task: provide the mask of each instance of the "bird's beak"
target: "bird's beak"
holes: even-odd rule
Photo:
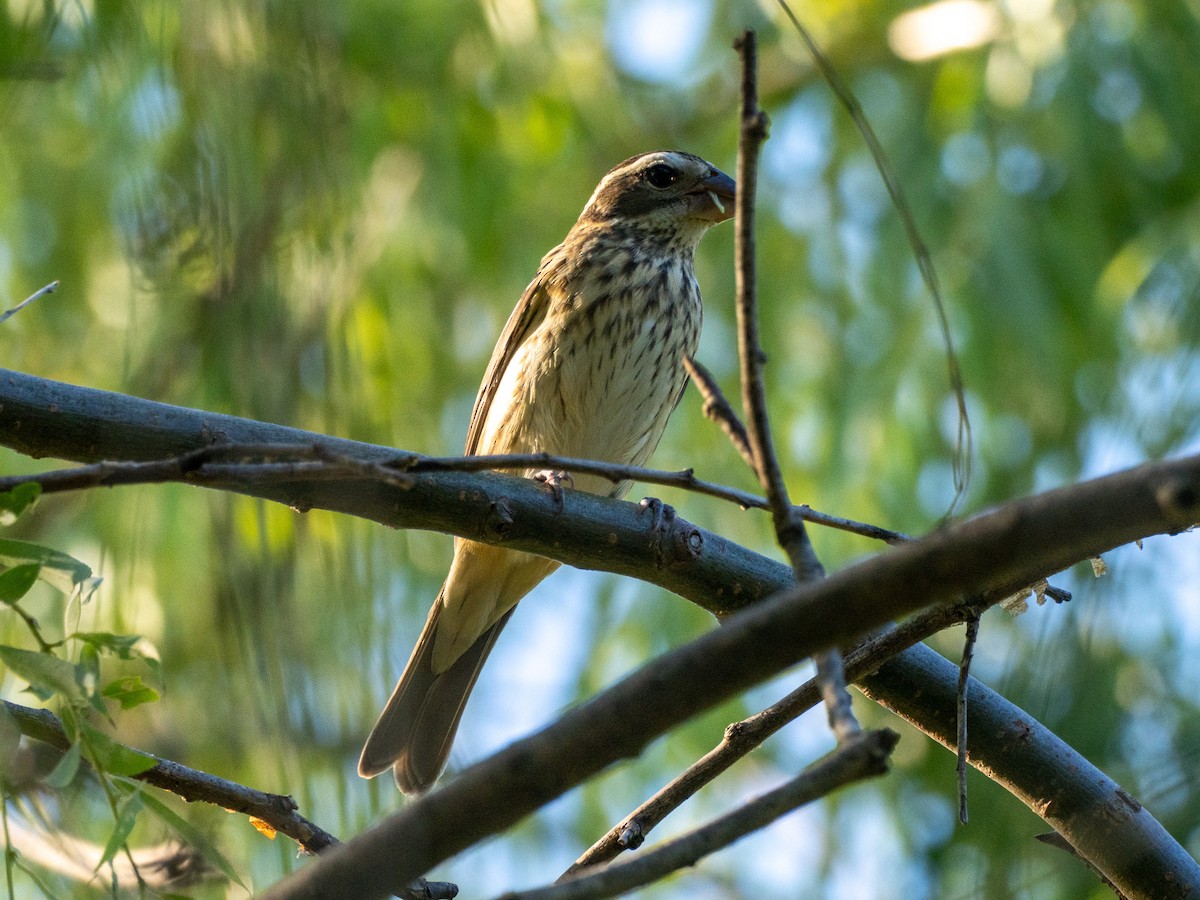
[[[712,173],[698,184],[689,194],[691,201],[691,217],[715,224],[733,217],[736,188],[734,180],[724,173],[714,169]]]

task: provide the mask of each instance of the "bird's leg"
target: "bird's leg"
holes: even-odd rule
[[[651,546],[654,550],[657,563],[660,569],[665,563],[665,554],[663,548],[663,538],[669,532],[676,515],[674,508],[653,497],[645,497],[640,502],[639,506],[642,511],[650,511],[652,518],[650,529],[651,537]]]
[[[573,487],[573,479],[568,471],[543,470],[534,473],[533,478],[543,483],[551,493],[555,500],[561,514],[564,510],[564,504],[563,487]]]

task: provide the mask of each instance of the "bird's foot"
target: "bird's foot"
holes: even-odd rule
[[[650,544],[654,551],[657,563],[660,568],[665,564],[665,556],[663,545],[664,536],[670,531],[670,526],[676,517],[674,508],[653,497],[645,497],[640,502],[639,506],[641,511],[649,511],[652,518],[650,529],[651,540]]]
[[[555,500],[561,514],[564,509],[564,502],[563,487],[573,488],[573,479],[568,471],[542,470],[533,475],[534,479],[543,483],[551,493]]]

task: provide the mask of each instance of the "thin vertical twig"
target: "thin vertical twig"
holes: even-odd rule
[[[972,433],[965,397],[964,382],[941,289],[930,251],[921,235],[901,184],[875,132],[853,92],[844,82],[813,36],[793,11],[786,0],[777,1],[796,30],[818,69],[835,96],[847,111],[867,146],[903,226],[919,270],[932,299],[946,353],[949,384],[955,398],[958,416],[952,467],[955,495],[946,514],[947,518],[954,514],[966,491],[970,481],[972,454]]]
[[[980,618],[977,613],[966,619],[966,635],[959,673],[956,715],[957,713],[957,779],[959,799],[959,820],[964,826],[968,821],[968,811],[966,777],[967,772],[968,708],[968,691],[970,670],[979,630]]]
[[[768,117],[757,105],[757,45],[755,33],[748,29],[733,43],[742,60],[742,82],[735,224],[735,264],[737,329],[743,409],[747,435],[757,477],[765,491],[779,543],[785,551],[799,582],[823,577],[825,573],[811,546],[804,523],[791,503],[773,445],[763,379],[763,368],[766,358],[759,341],[756,278],[754,218],[759,154],[768,134]],[[818,677],[831,726],[839,742],[859,733],[845,681],[841,651],[834,648],[815,655]]]

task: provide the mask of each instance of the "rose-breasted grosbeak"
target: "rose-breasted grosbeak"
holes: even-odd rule
[[[686,384],[683,357],[695,354],[701,326],[701,295],[693,273],[693,251],[707,228],[732,216],[735,182],[700,157],[678,151],[658,151],[628,158],[605,175],[564,242],[548,253],[509,319],[494,351],[473,408],[465,454],[542,453],[635,465],[643,465],[657,445]],[[456,538],[452,566],[406,668],[362,751],[359,774],[369,778],[392,766],[399,789],[409,794],[429,788],[443,768],[466,700],[493,645],[519,600],[560,564],[547,558]],[[581,474],[571,480],[576,489],[617,497],[626,494],[630,484],[615,485],[597,476]]]

